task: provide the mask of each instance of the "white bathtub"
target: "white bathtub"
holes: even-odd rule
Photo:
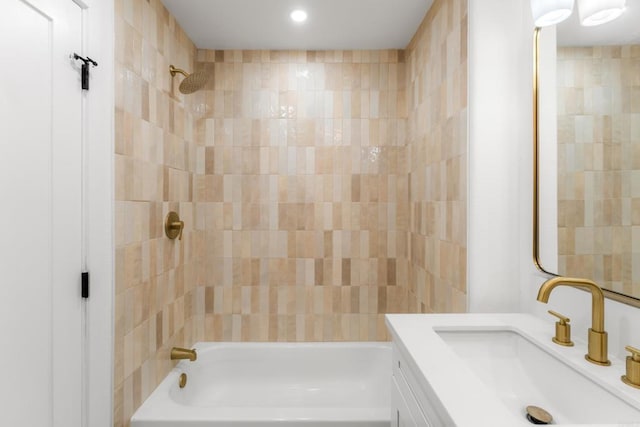
[[[181,361],[169,374],[131,418],[131,427],[147,427],[220,426],[249,427],[282,425],[312,427],[340,426],[357,427],[390,427],[391,346],[387,343],[199,343],[194,346],[199,354],[196,362]],[[184,372],[188,378],[187,386],[181,390],[178,386],[179,375]]]

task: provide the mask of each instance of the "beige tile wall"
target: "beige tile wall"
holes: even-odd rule
[[[198,340],[301,341],[385,340],[384,312],[465,310],[466,229],[466,0],[437,0],[407,51],[198,51],[159,0],[116,0],[116,113],[115,169],[116,263],[114,425],[128,427],[130,416],[172,367],[167,353],[172,345],[189,346]],[[185,69],[206,69],[212,77],[205,89],[188,97],[177,92],[180,77],[172,79],[167,71],[170,63]],[[163,220],[169,210],[178,210],[187,225],[182,242],[164,238]]]
[[[640,45],[573,48],[558,48],[558,205],[559,270],[562,274],[593,278],[604,287],[640,298],[640,172],[640,63]]]
[[[436,0],[430,10],[407,50],[408,151],[409,167],[409,257],[410,263],[408,289],[409,312],[466,312],[466,284],[467,163],[467,0]]]
[[[130,416],[173,366],[168,357],[168,349],[174,345],[188,345],[203,337],[204,287],[197,288],[202,283],[202,255],[204,247],[204,232],[196,229],[197,221],[193,189],[197,151],[190,100],[177,91],[178,79],[172,80],[168,70],[170,64],[193,70],[195,50],[194,46],[159,0],[116,0],[115,97],[115,230],[116,258],[114,360],[114,426],[128,426]],[[172,241],[164,237],[163,226],[164,217],[169,210],[179,211],[187,226],[182,241]]]
[[[216,77],[199,97],[204,115],[197,123],[199,149],[203,159],[195,191],[199,206],[205,211],[206,247],[205,334],[208,340],[293,341],[382,340],[387,337],[383,313],[406,311],[407,260],[406,255],[407,188],[405,63],[403,51],[202,51],[198,51],[199,66]]]

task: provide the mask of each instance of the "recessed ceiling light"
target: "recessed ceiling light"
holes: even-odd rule
[[[307,20],[308,15],[306,11],[298,9],[293,11],[292,11],[290,15],[291,18],[294,22],[301,23]]]

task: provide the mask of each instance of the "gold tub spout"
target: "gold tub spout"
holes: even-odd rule
[[[194,362],[197,358],[197,354],[195,349],[188,349],[176,347],[173,347],[170,354],[170,360],[178,360],[187,359]]]
[[[559,286],[566,286],[585,289],[591,292],[592,296],[592,326],[588,332],[588,353],[585,357],[587,360],[595,364],[606,366],[612,364],[608,359],[608,340],[607,333],[604,329],[604,296],[600,287],[594,282],[586,279],[562,277],[557,277],[544,282],[541,286],[538,293],[537,300],[544,303],[548,303],[549,297],[553,289]]]

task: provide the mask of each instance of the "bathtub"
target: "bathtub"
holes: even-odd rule
[[[181,361],[168,375],[131,418],[131,427],[209,427],[218,426],[251,427],[279,425],[313,427],[339,426],[358,427],[390,427],[391,346],[387,343],[199,343],[194,346],[199,354],[196,362]],[[181,373],[187,374],[187,385],[181,389],[178,384]]]

